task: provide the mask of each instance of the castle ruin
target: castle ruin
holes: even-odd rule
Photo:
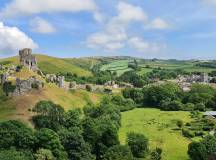
[[[31,70],[36,71],[38,69],[37,66],[37,62],[36,57],[32,55],[32,49],[26,48],[19,51],[20,62],[21,64],[22,65],[27,67]]]

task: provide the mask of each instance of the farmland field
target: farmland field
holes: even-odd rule
[[[108,64],[102,66],[100,70],[102,71],[106,71],[104,70],[109,71],[116,72],[118,76],[119,76],[128,71],[131,71],[132,69],[128,67],[129,62],[131,62],[134,60],[114,60],[114,61]]]
[[[159,67],[163,69],[171,69],[169,70],[178,69],[182,69],[188,72],[204,72],[208,73],[216,69],[212,68],[202,67],[196,66],[197,62],[187,61],[181,61],[161,60],[155,62],[148,60],[142,60],[139,62],[139,66],[142,68],[140,72],[139,70],[139,74],[143,74],[148,72],[152,70],[151,69],[157,68]],[[149,68],[146,68],[146,66],[149,66]]]
[[[177,129],[175,121],[180,119],[184,122],[190,122],[191,120],[189,112],[177,111],[179,112],[169,112],[161,111],[157,109],[152,109],[147,108],[143,109],[137,109],[130,111],[122,113],[122,126],[119,133],[120,140],[123,145],[125,142],[127,132],[134,132],[141,133],[145,135],[149,138],[150,142],[150,149],[154,149],[157,147],[161,147],[163,150],[163,160],[187,160],[188,158],[187,151],[190,140],[185,138],[181,135],[181,131]]]

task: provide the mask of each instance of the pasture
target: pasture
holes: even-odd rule
[[[122,144],[126,143],[125,142],[127,132],[134,132],[143,134],[149,138],[150,147],[151,151],[157,147],[163,148],[163,160],[188,160],[187,150],[190,140],[186,138],[181,135],[181,130],[177,129],[176,120],[181,120],[185,123],[191,121],[190,114],[189,112],[177,111],[179,112],[171,112],[161,111],[157,109],[141,108],[137,109],[122,113],[122,127],[120,128],[119,137]]]
[[[130,68],[129,69],[128,64],[131,62],[133,62],[132,58],[131,60],[114,60],[114,61],[109,63],[109,64],[104,65],[99,69],[102,71],[107,71],[116,72],[118,76],[119,76],[128,71],[134,70]]]
[[[208,73],[216,69],[213,68],[201,67],[195,65],[199,62],[189,61],[185,61],[167,60],[160,60],[156,61],[146,60],[140,60],[139,62],[139,66],[142,68],[141,71],[137,72],[140,74],[144,74],[151,71],[153,69],[159,68],[159,67],[163,69],[173,70],[177,69],[181,69],[188,72],[203,72]]]

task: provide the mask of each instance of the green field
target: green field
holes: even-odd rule
[[[190,141],[189,139],[183,137],[180,130],[177,130],[176,124],[176,120],[180,119],[186,123],[191,121],[190,114],[189,112],[177,111],[179,112],[169,112],[161,111],[157,109],[150,109],[147,108],[143,109],[137,109],[130,111],[122,113],[122,126],[119,133],[120,140],[123,145],[125,142],[127,132],[134,132],[141,133],[145,135],[149,138],[150,142],[150,149],[154,149],[157,147],[161,147],[163,150],[163,160],[188,160],[187,150],[189,145]]]
[[[128,67],[129,62],[131,62],[134,60],[114,60],[114,61],[108,64],[102,66],[100,70],[103,71],[109,71],[116,72],[118,76],[119,76],[128,71],[134,70]]]
[[[160,67],[160,68],[165,69],[171,70],[178,69],[182,69],[188,72],[203,72],[208,73],[216,69],[213,68],[201,67],[195,65],[199,62],[187,61],[164,60],[153,61],[149,60],[142,60],[139,62],[139,66],[142,68],[141,71],[137,72],[140,74],[144,74],[151,71],[152,69]],[[147,64],[150,68],[146,68]]]

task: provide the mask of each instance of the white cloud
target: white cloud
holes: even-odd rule
[[[87,40],[87,46],[91,48],[100,49],[102,49],[108,51],[116,50],[124,47],[124,41],[127,40],[127,36],[125,32],[124,31],[120,32],[115,32],[117,33],[110,31],[106,31],[108,32],[100,32],[90,35]]]
[[[145,22],[148,18],[146,14],[141,7],[137,6],[134,6],[130,4],[124,2],[120,2],[117,7],[118,13],[118,17],[117,15],[116,20],[119,20],[117,21],[128,23],[132,21],[136,21]]]
[[[160,18],[155,18],[157,19],[154,19],[151,23],[146,26],[146,28],[151,29],[166,29],[170,28],[170,26],[167,22]]]
[[[204,3],[209,4],[216,4],[216,0],[203,0]]]
[[[2,17],[6,17],[23,16],[36,14],[43,13],[62,12],[73,12],[88,11],[93,13],[96,20],[98,20],[99,14],[97,6],[94,1],[95,0],[87,0],[83,1],[79,0],[13,0],[8,4],[1,10],[0,15]]]
[[[147,15],[141,7],[132,5],[124,2],[119,2],[116,8],[117,10],[117,15],[111,18],[105,25],[104,30],[90,35],[87,39],[86,42],[88,47],[92,48],[101,49],[107,51],[111,51],[120,49],[124,47],[128,44],[133,48],[139,51],[148,50],[155,51],[153,52],[159,51],[162,46],[158,44],[154,44],[143,41],[141,38],[136,37],[132,38],[128,38],[130,37],[128,33],[128,27],[131,23],[135,22],[139,22],[142,25],[148,25],[149,21]],[[161,19],[158,18],[154,20],[153,19],[152,24],[149,24],[149,28],[150,27],[154,29],[164,29],[168,27],[167,23]]]
[[[33,49],[38,47],[36,43],[23,32],[21,31],[16,27],[9,27],[4,25],[3,22],[0,22],[0,52],[4,54],[8,54],[8,53],[12,54],[17,52],[19,49],[24,48],[31,48]]]
[[[35,32],[43,34],[48,34],[56,32],[56,30],[54,26],[47,21],[39,17],[34,18],[32,21],[31,19],[30,26],[32,31]]]
[[[129,39],[128,42],[129,46],[134,49],[135,49],[140,52],[158,52],[165,49],[166,47],[166,45],[165,44],[151,43],[145,41],[141,38],[137,37],[133,37]]]
[[[104,31],[98,32],[93,34],[88,37],[86,42],[88,47],[92,48],[101,49],[108,51],[112,50],[111,51],[123,48],[128,38],[126,31],[128,26],[131,22],[136,21],[143,23],[147,20],[147,17],[145,13],[142,9],[142,8],[128,4],[120,1],[117,7],[117,15],[111,18],[105,26]]]

